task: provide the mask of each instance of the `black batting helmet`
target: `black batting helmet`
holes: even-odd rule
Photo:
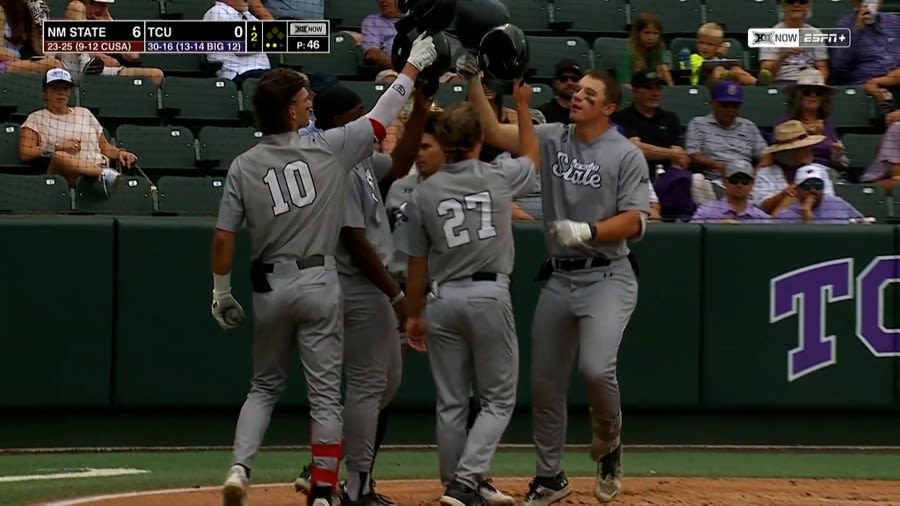
[[[480,67],[489,75],[498,79],[508,81],[523,77],[528,70],[529,50],[526,36],[522,30],[513,24],[506,24],[492,28],[484,35],[478,47],[478,59]]]

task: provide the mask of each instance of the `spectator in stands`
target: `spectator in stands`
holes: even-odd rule
[[[807,69],[797,73],[797,81],[793,84],[786,87],[784,91],[788,94],[787,105],[787,113],[776,120],[776,125],[789,120],[797,120],[801,122],[809,135],[824,135],[823,140],[812,148],[814,162],[834,169],[840,172],[845,171],[849,164],[845,149],[838,136],[837,130],[830,119],[832,100],[835,91],[833,87],[826,85],[820,73],[815,69]]]
[[[622,55],[617,71],[618,81],[629,87],[633,72],[646,70],[658,73],[665,82],[670,85],[675,84],[669,70],[670,58],[663,37],[663,29],[660,21],[654,14],[643,12],[638,15],[632,26],[631,33]]]
[[[887,194],[892,194],[893,187],[900,183],[900,122],[892,121],[883,137],[875,159],[867,169],[861,179],[864,183],[874,183],[883,188]]]
[[[43,57],[43,49],[40,43],[39,30],[25,0],[0,0],[0,6],[4,15],[3,32],[4,44],[0,51],[0,73],[46,73],[49,69],[62,67],[63,63],[56,58],[48,57]]]
[[[63,69],[52,69],[46,73],[43,83],[44,108],[30,114],[23,124],[20,133],[19,154],[24,162],[37,162],[42,159],[48,163],[48,173],[63,175],[73,187],[79,176],[98,177],[105,191],[109,192],[115,185],[120,174],[110,164],[129,167],[138,159],[133,153],[113,146],[107,139],[100,123],[87,108],[67,106],[74,83],[70,73]]]
[[[888,73],[887,75],[871,79],[865,83],[864,87],[865,91],[875,99],[880,110],[886,113],[894,110],[893,101],[890,92],[890,88],[894,88],[900,86],[900,67],[898,67]]]
[[[754,167],[745,160],[733,160],[728,163],[723,184],[725,194],[723,198],[705,203],[698,208],[691,219],[691,223],[733,223],[753,221],[758,222],[766,222],[771,218],[766,212],[758,208],[750,199],[754,181]]]
[[[689,169],[691,160],[683,147],[684,143],[681,124],[677,115],[660,107],[662,96],[662,87],[667,85],[665,78],[654,70],[645,70],[636,71],[631,77],[630,84],[632,91],[632,104],[628,107],[617,111],[613,116],[615,123],[623,127],[625,134],[642,152],[651,168],[658,164],[662,164],[664,168],[673,167]],[[652,171],[651,178],[655,178],[655,171]]]
[[[247,78],[260,78],[270,67],[269,57],[263,53],[233,53],[217,54],[209,53],[206,58],[211,62],[219,62],[223,65],[217,72],[217,77],[232,80],[239,89]],[[211,8],[204,14],[203,19],[210,21],[231,21],[242,20],[254,21],[258,19],[247,11],[247,6],[245,0],[217,0]]]
[[[828,50],[824,47],[818,48],[760,48],[759,55],[761,69],[770,71],[773,78],[772,84],[777,85],[790,84],[796,81],[804,69],[818,69],[824,82],[828,76]],[[780,0],[780,14],[781,20],[774,28],[803,28],[819,30],[806,23],[811,14],[811,0]]]
[[[686,133],[685,148],[693,163],[703,171],[709,181],[719,181],[725,173],[728,164],[731,160],[742,159],[751,163],[758,162],[762,160],[767,145],[757,126],[750,120],[739,116],[743,98],[743,91],[741,85],[731,81],[718,81],[711,91],[711,113],[704,116],[696,117],[689,122]]]
[[[824,135],[809,135],[800,121],[790,120],[775,126],[774,143],[766,149],[766,153],[770,154],[774,163],[758,169],[752,199],[761,209],[773,216],[790,205],[796,202],[796,188],[789,182],[794,181],[796,172],[801,168],[814,165],[821,168],[824,176],[826,194],[834,194],[833,184],[826,167],[814,164],[812,147],[824,140]]]
[[[863,85],[869,81],[887,75],[900,64],[900,44],[896,44],[900,37],[900,17],[891,13],[880,12],[881,1],[874,13],[859,0],[853,0],[855,10],[841,17],[834,26],[850,29],[852,43],[848,48],[831,48],[830,61],[835,84],[846,85]]]
[[[575,60],[565,59],[557,62],[554,71],[554,77],[551,83],[555,97],[538,108],[544,115],[548,123],[559,123],[568,124],[572,97],[578,89],[578,83],[583,75],[582,69]]]
[[[365,62],[376,66],[382,69],[392,68],[391,56],[394,39],[397,33],[395,24],[402,16],[396,5],[396,0],[378,0],[377,3],[379,12],[368,15],[361,22],[362,42],[362,49]]]
[[[306,20],[320,20],[324,19],[324,0],[249,0],[249,9],[258,19],[265,20],[281,19]]]
[[[733,80],[743,85],[756,85],[757,78],[745,70],[738,64],[728,66],[711,64],[703,65],[706,61],[723,59],[729,50],[724,37],[724,31],[721,26],[715,23],[705,23],[698,29],[696,41],[697,52],[691,55],[691,85],[714,83],[720,80]]]
[[[850,204],[843,199],[825,190],[829,177],[826,170],[817,165],[808,165],[798,169],[794,180],[797,196],[796,202],[779,212],[776,216],[777,221],[789,223],[813,223],[817,224],[838,223],[846,223],[864,218],[862,214]]]
[[[648,182],[649,190],[649,209],[648,220],[653,222],[662,221],[661,213],[661,209],[659,200],[658,196],[655,191],[654,187],[652,183]]]

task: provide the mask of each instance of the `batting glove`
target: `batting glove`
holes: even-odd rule
[[[245,314],[243,308],[232,295],[230,290],[223,292],[214,291],[211,307],[211,314],[218,324],[223,330],[230,330],[235,328],[245,320]]]
[[[467,52],[456,60],[456,73],[461,77],[467,80],[470,80],[480,76],[480,69],[478,61],[475,55],[469,52]]]
[[[563,247],[570,247],[585,243],[590,240],[595,236],[596,230],[595,226],[590,223],[567,220],[559,220],[550,224],[549,231]]]
[[[420,72],[433,63],[437,57],[437,52],[431,36],[427,34],[421,34],[413,42],[407,62],[419,70]]]

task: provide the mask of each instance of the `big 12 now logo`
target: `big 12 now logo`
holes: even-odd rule
[[[770,280],[770,323],[775,323],[796,315],[798,319],[798,346],[788,352],[788,380],[793,381],[836,363],[836,336],[827,333],[827,306],[832,303],[855,299],[856,305],[855,333],[857,337],[875,357],[900,357],[900,329],[885,327],[884,316],[893,309],[885,307],[885,290],[889,284],[900,282],[900,256],[880,256],[875,258],[854,278],[854,258],[845,258],[809,265],[780,275]]]

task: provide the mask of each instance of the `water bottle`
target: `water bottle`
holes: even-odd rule
[[[691,54],[689,49],[685,47],[680,50],[678,55],[679,69],[682,70],[690,70],[690,64]]]

